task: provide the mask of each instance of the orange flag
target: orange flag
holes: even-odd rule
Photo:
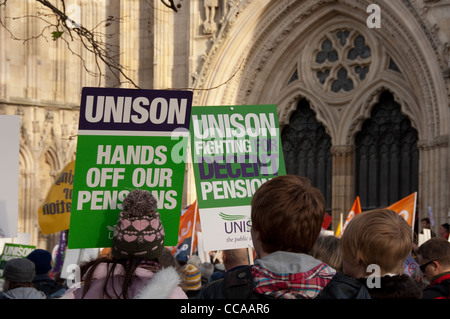
[[[387,208],[392,210],[396,212],[402,216],[408,223],[413,229],[414,225],[415,217],[416,206],[417,192],[414,193],[404,198],[388,207]]]
[[[361,207],[359,196],[357,196],[349,213],[343,227],[343,231],[345,231],[345,229],[350,221],[351,221],[351,219],[362,212]]]
[[[197,201],[194,201],[181,216],[180,221],[178,239],[178,243],[177,247],[172,247],[171,251],[175,256],[181,253],[186,254],[190,256],[194,252],[197,245],[197,237],[196,232],[201,231],[199,218]]]

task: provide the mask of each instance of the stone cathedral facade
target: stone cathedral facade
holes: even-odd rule
[[[450,221],[450,0],[177,0],[178,12],[168,9],[160,0],[104,0],[100,1],[66,0],[66,5],[72,5],[81,25],[92,26],[109,17],[120,17],[120,21],[102,27],[102,32],[113,35],[108,39],[117,49],[117,58],[137,85],[145,89],[187,89],[195,91],[193,105],[246,105],[277,104],[287,173],[307,176],[324,193],[335,230],[340,214],[347,214],[356,196],[360,196],[363,209],[387,206],[414,192],[418,192],[417,219],[428,216],[428,207],[432,209],[436,226]],[[95,68],[95,60],[75,41],[70,51],[63,41],[37,36],[43,28],[43,21],[16,17],[37,14],[41,8],[32,0],[7,5],[1,12],[1,18],[7,28],[0,28],[0,113],[21,115],[19,205],[19,232],[31,234],[32,244],[52,250],[58,235],[41,235],[36,212],[58,174],[76,155],[78,116],[81,88],[87,86],[134,87],[113,77],[104,66],[100,75],[92,75],[86,70]],[[187,165],[184,200],[186,206],[195,200],[195,191],[191,169]]]

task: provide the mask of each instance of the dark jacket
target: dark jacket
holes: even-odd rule
[[[252,266],[247,266],[225,274],[225,277],[209,284],[200,291],[196,298],[199,299],[261,299],[267,297],[260,294],[256,294],[253,290],[253,285]],[[315,299],[370,299],[370,296],[365,287],[356,280],[341,273],[336,273],[328,284]]]
[[[38,275],[34,277],[33,282],[34,285],[36,289],[43,292],[47,297],[48,298],[58,298],[62,296],[67,289],[65,286],[57,282],[49,277],[49,276],[45,274],[43,275]]]
[[[422,296],[422,291],[419,286],[412,278],[407,275],[399,275],[391,276],[387,275],[382,277],[372,277],[357,279],[363,285],[365,285],[370,294],[372,299],[420,299]]]
[[[428,287],[424,289],[423,294],[423,299],[450,299],[450,273],[445,273],[436,277]]]

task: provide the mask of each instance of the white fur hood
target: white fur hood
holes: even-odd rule
[[[179,287],[181,280],[179,275],[175,268],[171,267],[168,267],[156,273],[146,286],[133,298],[136,299],[187,299],[187,297],[183,290]]]

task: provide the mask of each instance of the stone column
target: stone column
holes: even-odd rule
[[[421,218],[428,217],[428,207],[431,207],[435,223],[434,231],[437,232],[439,225],[450,221],[450,163],[449,136],[440,136],[430,141],[421,141],[418,143],[420,155],[419,156],[419,184],[417,213],[419,223]]]
[[[123,56],[121,55],[121,51],[123,44],[121,43],[122,39],[120,35],[121,31],[121,23],[117,22],[112,22],[107,28],[104,32],[114,35],[105,39],[105,40],[110,46],[110,51],[111,56],[115,56],[115,61],[117,64],[121,63],[129,68],[129,65],[123,64],[129,61],[123,61]],[[106,67],[104,73],[105,71],[105,87],[120,87],[120,77],[118,71],[109,69],[110,68]],[[121,17],[121,9],[122,1],[109,1],[105,8],[105,19],[111,16],[117,19],[117,18]],[[129,37],[125,37],[124,36],[125,40]],[[130,14],[127,11],[126,14]],[[126,21],[128,21],[129,17]]]
[[[332,228],[334,232],[337,228],[340,220],[340,214],[343,214],[344,221],[354,201],[354,155],[355,153],[353,145],[340,145],[331,147],[332,159],[332,219],[333,217]]]
[[[153,74],[154,78],[153,81],[154,89],[167,89],[172,88],[173,55],[174,50],[173,35],[174,37],[173,22],[173,12],[163,5],[161,1],[154,1],[154,16],[153,21],[154,43]]]

